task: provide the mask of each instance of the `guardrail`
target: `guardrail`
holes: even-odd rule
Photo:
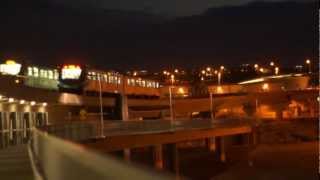
[[[88,150],[79,145],[61,139],[50,135],[39,130],[35,129],[33,132],[31,140],[28,147],[30,158],[31,156],[32,165],[36,180],[54,180],[63,179],[72,180],[91,179],[95,180],[104,179],[125,179],[123,180],[132,179],[137,179],[142,180],[147,179],[151,179],[155,180],[159,179],[169,179],[169,176],[161,174],[151,171],[147,171],[147,169],[122,163],[122,162],[111,157],[102,155]]]

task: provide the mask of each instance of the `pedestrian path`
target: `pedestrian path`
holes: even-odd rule
[[[27,145],[17,145],[19,146],[14,146],[3,149],[0,150],[0,179],[7,180],[30,180],[34,179],[30,161],[28,154]]]

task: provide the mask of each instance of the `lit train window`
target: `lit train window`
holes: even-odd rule
[[[62,70],[61,75],[62,79],[79,79],[81,75],[82,70],[79,66],[71,65],[67,65],[62,68]]]
[[[54,79],[57,80],[58,80],[59,76],[58,70],[54,70]]]
[[[47,71],[46,71],[42,69],[40,69],[40,78],[47,78]]]
[[[146,87],[146,81],[143,80],[142,83],[142,87]]]
[[[33,76],[35,77],[39,77],[39,69],[37,67],[33,67]]]
[[[18,75],[21,69],[21,64],[17,64],[15,61],[11,60],[7,60],[5,64],[0,64],[0,72],[4,74],[14,75]]]
[[[117,83],[120,84],[121,84],[121,78],[119,76],[118,79]]]
[[[54,79],[53,73],[54,74],[52,70],[48,70],[48,78],[50,79]]]
[[[32,67],[28,67],[27,70],[28,68],[28,76],[33,76],[33,74]]]

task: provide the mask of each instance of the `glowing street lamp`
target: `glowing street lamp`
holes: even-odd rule
[[[264,72],[264,68],[260,68],[259,70],[262,74]]]
[[[174,70],[175,73],[179,73],[179,70],[177,69]]]
[[[201,73],[204,74],[207,72],[204,70],[202,70]]]
[[[275,67],[275,75],[278,75],[279,73],[279,67]]]
[[[220,66],[220,69],[223,70],[226,68],[224,66]]]
[[[208,67],[205,69],[209,72],[212,70],[210,69],[212,68]]]
[[[308,66],[308,72],[310,75],[311,71],[311,61],[308,59],[305,61]]]
[[[254,64],[254,68],[257,69],[259,68],[259,65],[258,64]]]
[[[270,63],[270,66],[274,66],[275,64],[272,60]]]

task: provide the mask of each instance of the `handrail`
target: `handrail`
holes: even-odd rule
[[[34,129],[32,138],[29,143],[28,148],[32,158],[32,162],[35,175],[35,179],[44,180],[44,179],[49,180],[66,179],[71,180],[92,179],[96,180],[103,179],[125,179],[123,180],[132,179],[137,179],[141,180],[148,179],[169,179],[169,176],[150,171],[145,171],[147,169],[130,166],[119,161],[109,156],[99,154],[89,150],[79,145],[70,142],[47,134],[37,129]]]

